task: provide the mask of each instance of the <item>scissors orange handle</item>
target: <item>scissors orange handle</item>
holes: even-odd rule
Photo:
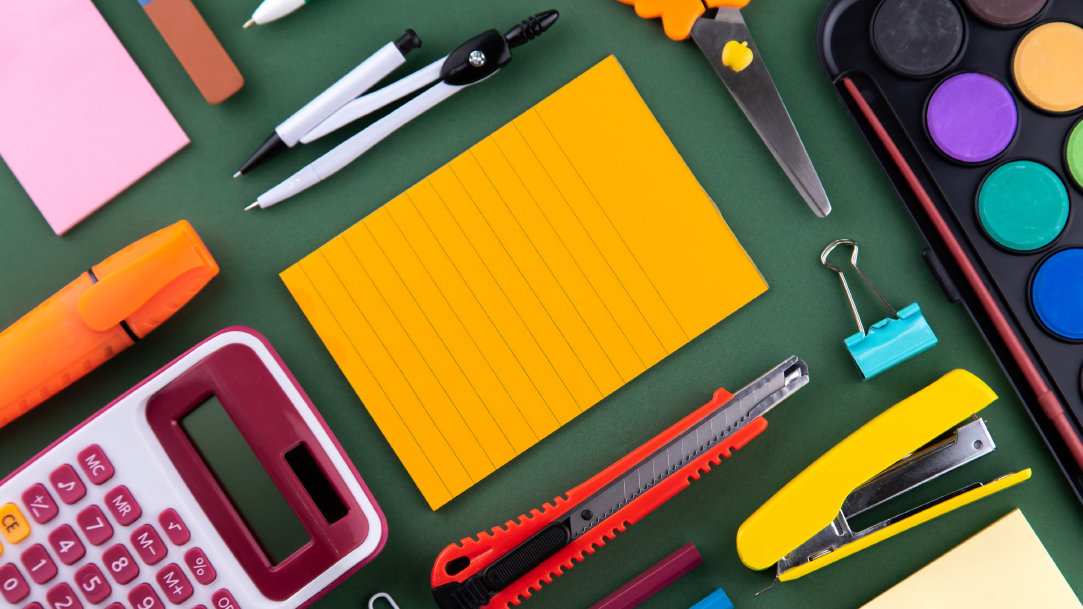
[[[617,0],[625,4],[633,5],[638,16],[645,19],[652,19],[661,17],[666,35],[670,38],[678,41],[687,39],[696,20],[702,16],[708,8],[714,8],[727,7],[740,9],[746,6],[750,0]]]

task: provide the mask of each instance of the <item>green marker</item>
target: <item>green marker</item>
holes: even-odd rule
[[[254,12],[252,16],[243,26],[246,29],[254,25],[260,25],[265,24],[285,16],[300,8],[306,4],[305,0],[263,0]]]

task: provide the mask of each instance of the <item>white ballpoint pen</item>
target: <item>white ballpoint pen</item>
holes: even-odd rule
[[[306,5],[306,0],[263,0],[254,12],[251,17],[243,26],[246,29],[254,25],[261,25],[281,18],[297,10]]]
[[[421,40],[413,30],[408,29],[398,40],[386,44],[361,63],[276,127],[274,131],[233,176],[239,177],[273,156],[296,145],[307,132],[330,116],[347,103],[352,101],[406,62],[405,54],[421,46]]]
[[[478,83],[492,76],[511,60],[510,49],[534,38],[554,24],[559,15],[557,11],[551,10],[526,19],[504,35],[493,29],[466,42],[444,58],[387,87],[349,102],[301,136],[298,141],[308,142],[428,85],[433,85],[395,110],[337,146],[281,183],[262,194],[246,210],[269,207],[295,195],[329,177],[359,157],[402,126],[463,89]]]

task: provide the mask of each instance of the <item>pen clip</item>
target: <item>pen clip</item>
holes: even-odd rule
[[[188,272],[201,269],[208,271],[193,279],[198,285],[197,292],[219,269],[187,221],[181,221],[149,236],[118,252],[94,268],[92,272],[98,280],[78,300],[78,312],[90,329],[104,332],[130,318],[153,299],[166,291],[169,286]],[[190,298],[193,292],[185,290],[176,306],[168,308],[170,313]],[[158,325],[162,319],[152,319],[146,331]],[[146,333],[140,328],[132,327],[137,336]]]

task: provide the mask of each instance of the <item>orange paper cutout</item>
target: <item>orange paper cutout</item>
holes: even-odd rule
[[[634,6],[636,12],[639,17],[646,19],[661,18],[666,35],[670,38],[678,41],[687,39],[696,20],[704,14],[706,9],[702,0],[617,0],[623,3]],[[705,0],[707,7],[714,8],[725,6],[740,9],[747,5],[749,0]]]

